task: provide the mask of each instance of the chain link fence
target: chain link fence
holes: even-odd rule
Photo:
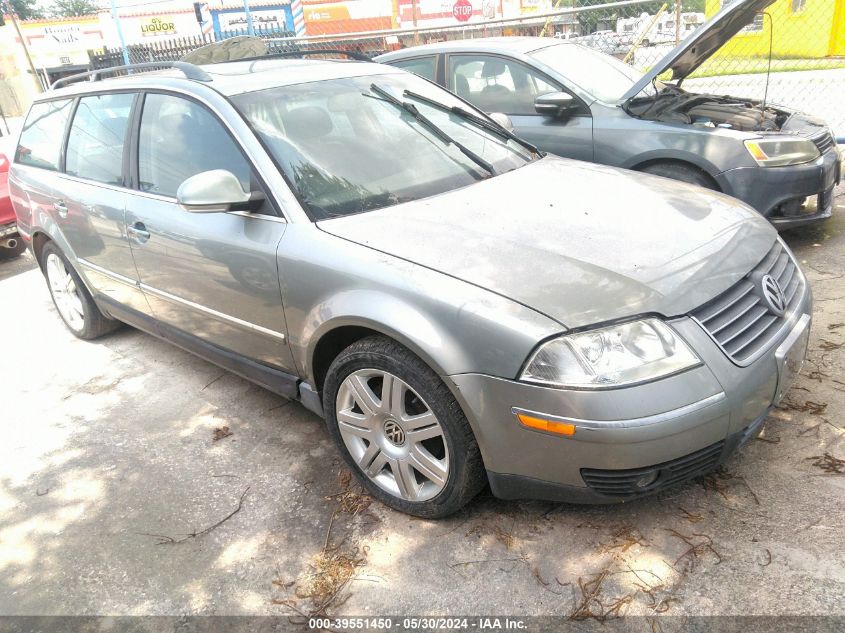
[[[287,34],[257,32],[272,53],[289,51],[342,50],[372,56],[388,51],[427,43],[498,36],[539,36],[574,42],[614,56],[642,72],[653,68],[676,44],[686,38],[723,7],[737,0],[627,0],[619,2],[600,2],[596,0],[552,0],[552,10],[505,19],[487,18],[487,2],[482,2],[480,15],[469,12],[469,21],[442,27],[445,17],[433,18],[419,12],[416,1],[411,4],[398,0],[401,24],[417,23],[414,28],[369,31],[366,20],[356,21],[362,32],[291,37]],[[826,120],[840,136],[845,136],[845,111],[839,106],[845,99],[845,0],[777,0],[722,47],[682,83],[687,90],[758,100],[812,113]],[[211,42],[195,37],[152,46],[129,46],[130,61],[135,62],[179,59],[190,51]],[[92,66],[101,67],[123,64],[120,50],[92,56]],[[454,4],[452,23],[459,16],[461,0]],[[383,17],[372,21],[373,27],[384,25]]]

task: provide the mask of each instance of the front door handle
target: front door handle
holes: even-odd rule
[[[53,208],[58,214],[63,219],[67,217],[68,213],[68,208],[63,200],[59,200],[53,203]]]
[[[142,244],[148,241],[151,236],[150,232],[146,230],[146,226],[141,222],[136,222],[127,227],[127,233],[131,239],[134,239],[137,243]]]

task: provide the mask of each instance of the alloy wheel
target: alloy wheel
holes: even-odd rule
[[[389,372],[373,369],[362,369],[352,373],[341,382],[336,401],[336,417],[341,438],[353,459],[367,477],[384,490],[407,501],[425,501],[436,496],[446,485],[449,473],[449,453],[442,426],[428,405],[406,382]]]
[[[82,300],[73,277],[67,269],[62,259],[54,253],[49,253],[46,262],[46,270],[49,287],[56,306],[64,320],[71,329],[77,332],[82,331],[85,325],[85,321]]]

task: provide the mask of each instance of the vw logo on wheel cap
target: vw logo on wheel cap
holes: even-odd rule
[[[787,308],[786,301],[783,291],[775,278],[770,275],[764,275],[761,280],[761,284],[762,294],[768,308],[775,316],[782,317],[785,313]]]
[[[389,419],[384,424],[384,433],[387,439],[392,443],[398,446],[405,444],[405,433],[401,426],[396,421]]]

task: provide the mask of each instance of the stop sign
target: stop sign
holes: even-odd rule
[[[459,21],[465,22],[469,20],[473,11],[470,0],[456,0],[453,6],[453,16]]]

